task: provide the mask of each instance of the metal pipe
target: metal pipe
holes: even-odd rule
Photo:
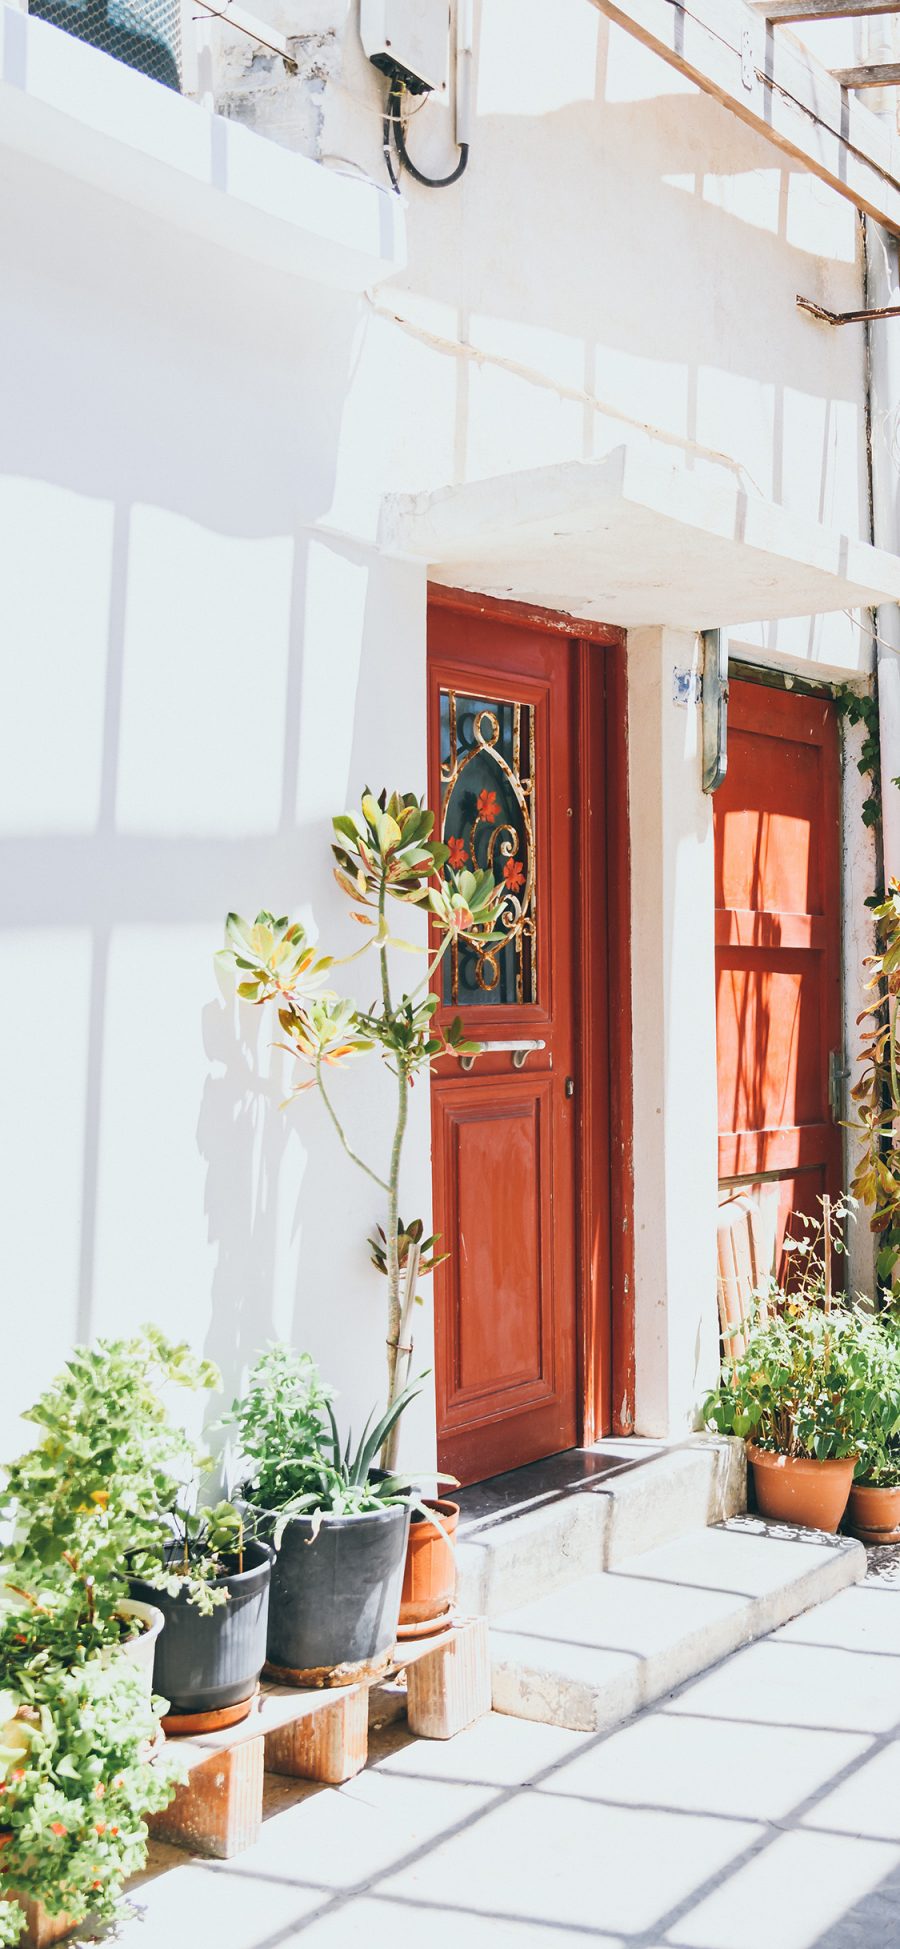
[[[900,317],[900,304],[835,313],[798,294],[796,298],[797,306],[811,315],[834,326],[839,326],[860,322],[867,323],[883,319]]]
[[[867,332],[867,378],[870,436],[872,539],[876,546],[896,554],[900,529],[900,451],[897,432],[900,427],[900,342],[895,334]],[[876,609],[876,664],[881,756],[880,771],[885,881],[900,877],[900,791],[893,782],[900,773],[900,606],[891,602]],[[876,317],[900,312],[896,238],[868,217],[864,218],[866,296]],[[881,59],[895,52],[894,22],[868,26],[866,53],[868,59]],[[894,114],[890,95],[877,105],[885,119]]]

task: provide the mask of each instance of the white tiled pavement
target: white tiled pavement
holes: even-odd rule
[[[900,1949],[900,1553],[873,1553],[869,1579],[726,1660],[614,1732],[587,1735],[495,1715],[448,1744],[411,1741],[401,1726],[384,1730],[376,1763],[340,1791],[272,1781],[270,1811],[259,1845],[228,1864],[200,1863],[158,1847],[135,1898],[138,1912],[119,1938],[126,1949],[380,1949],[675,1949]]]

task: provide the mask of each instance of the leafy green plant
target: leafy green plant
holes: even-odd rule
[[[879,1317],[851,1308],[826,1310],[778,1294],[783,1309],[752,1330],[743,1356],[726,1360],[719,1387],[708,1396],[703,1409],[705,1423],[720,1432],[751,1438],[761,1448],[789,1456],[826,1460],[864,1453],[874,1438],[900,1433],[900,1372],[895,1343]]]
[[[900,1431],[900,1341],[894,1320],[873,1314],[864,1304],[833,1306],[832,1255],[846,1252],[846,1225],[855,1215],[855,1199],[822,1197],[818,1217],[794,1212],[784,1249],[788,1271],[783,1288],[772,1279],[759,1294],[755,1323],[751,1323],[744,1354],[735,1356],[727,1334],[721,1381],[704,1403],[704,1421],[718,1431],[751,1438],[761,1448],[787,1456],[826,1460],[858,1454],[861,1462]]]
[[[217,1369],[148,1326],[132,1338],[76,1348],[64,1369],[25,1417],[41,1430],[41,1440],[9,1467],[0,1497],[0,1514],[13,1520],[13,1536],[0,1557],[0,1574],[8,1585],[71,1600],[70,1613],[87,1639],[120,1637],[115,1607],[127,1592],[128,1574],[143,1575],[161,1560],[172,1534],[166,1513],[177,1505],[184,1480],[205,1462],[185,1433],[171,1422],[159,1390],[166,1384],[205,1389],[220,1385]]]
[[[307,1488],[309,1463],[316,1464],[324,1449],[330,1391],[323,1385],[312,1357],[280,1342],[269,1347],[257,1360],[242,1398],[234,1403],[227,1421],[237,1429],[243,1489],[266,1511],[280,1511]]]
[[[253,1525],[232,1501],[221,1500],[217,1505],[188,1509],[179,1503],[167,1513],[170,1528],[169,1539],[160,1549],[157,1561],[141,1573],[144,1583],[177,1598],[183,1591],[202,1616],[228,1601],[228,1592],[220,1583],[229,1575],[243,1572],[245,1544],[253,1538]]]
[[[146,1757],[158,1725],[141,1673],[119,1652],[81,1654],[73,1643],[70,1658],[59,1659],[66,1640],[61,1617],[32,1606],[7,1608],[0,1619],[0,1873],[0,1945],[15,1945],[24,1927],[25,1916],[16,1896],[41,1902],[50,1916],[66,1914],[78,1923],[90,1915],[109,1923],[122,1915],[122,1882],[145,1864],[147,1836],[145,1815],[166,1806],[174,1790],[174,1768],[163,1759],[152,1766]]]
[[[375,947],[379,960],[380,999],[365,1008],[323,987],[336,961],[315,951],[301,923],[262,911],[252,923],[233,913],[227,917],[224,960],[238,970],[237,996],[254,1005],[274,1005],[287,1051],[308,1068],[292,1095],[316,1084],[340,1142],[352,1161],[377,1184],[387,1199],[383,1258],[387,1284],[387,1405],[390,1410],[408,1382],[412,1356],[411,1322],[418,1274],[423,1271],[421,1241],[409,1226],[404,1234],[399,1215],[400,1172],[411,1090],[417,1074],[443,1053],[469,1054],[479,1047],[466,1039],[460,1017],[443,1029],[434,1022],[439,999],[429,986],[450,942],[464,938],[483,947],[507,937],[496,927],[505,892],[490,873],[448,870],[449,847],[434,839],[434,814],[413,794],[373,795],[366,790],[359,809],[333,818],[335,879],[353,903],[353,919],[371,932],[351,961]],[[376,1170],[352,1147],[327,1090],[325,1070],[376,1048],[397,1081],[397,1109],[387,1165]],[[416,989],[395,999],[391,985],[389,949],[411,947],[393,935],[388,922],[388,899],[427,909],[440,944]],[[385,1438],[383,1460],[390,1470],[396,1458],[397,1420],[392,1420]]]
[[[900,1489],[900,1440],[889,1438],[881,1442],[869,1440],[861,1446],[860,1462],[855,1472],[854,1481],[868,1487]]]
[[[877,1236],[876,1273],[880,1287],[897,1299],[900,1252],[900,1057],[898,1041],[898,998],[900,994],[900,883],[892,880],[884,900],[874,910],[878,931],[878,951],[864,962],[870,973],[866,988],[872,999],[857,1020],[864,1025],[861,1047],[861,1075],[851,1094],[859,1112],[855,1127],[861,1138],[861,1154],[852,1182],[853,1193],[871,1208],[871,1229]]]
[[[352,1432],[342,1445],[330,1391],[323,1386],[310,1356],[281,1344],[268,1349],[254,1368],[245,1396],[235,1403],[230,1417],[237,1429],[244,1470],[243,1492],[254,1512],[278,1517],[273,1538],[277,1547],[286,1522],[296,1515],[312,1516],[316,1534],[324,1515],[359,1515],[416,1500],[411,1474],[373,1472],[374,1463],[404,1411],[419,1390],[420,1382],[408,1384],[376,1422],[374,1410],[354,1447]]]

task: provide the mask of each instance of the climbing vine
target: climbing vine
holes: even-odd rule
[[[861,1074],[851,1093],[858,1113],[857,1129],[861,1137],[861,1153],[850,1189],[872,1209],[871,1228],[877,1239],[876,1271],[880,1288],[896,1300],[900,1257],[900,1017],[900,885],[892,880],[885,899],[873,909],[877,925],[877,952],[866,959],[868,1004],[858,1019],[862,1027]]]
[[[862,725],[864,729],[863,743],[857,765],[858,772],[869,781],[869,789],[863,802],[861,814],[863,822],[869,828],[877,827],[881,816],[879,716],[877,696],[869,692],[862,692],[849,686],[840,686],[835,689],[835,702],[840,716],[850,726]]]

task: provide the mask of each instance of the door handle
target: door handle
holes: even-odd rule
[[[461,1068],[468,1072],[473,1068],[478,1055],[485,1053],[509,1053],[512,1057],[513,1067],[519,1071],[523,1068],[529,1054],[546,1048],[545,1040],[524,1040],[520,1041],[488,1040],[481,1042],[477,1051],[462,1055],[459,1059]]]
[[[848,1073],[847,1067],[844,1063],[842,1048],[830,1050],[828,1061],[828,1099],[833,1122],[840,1122],[843,1105],[843,1083]]]

